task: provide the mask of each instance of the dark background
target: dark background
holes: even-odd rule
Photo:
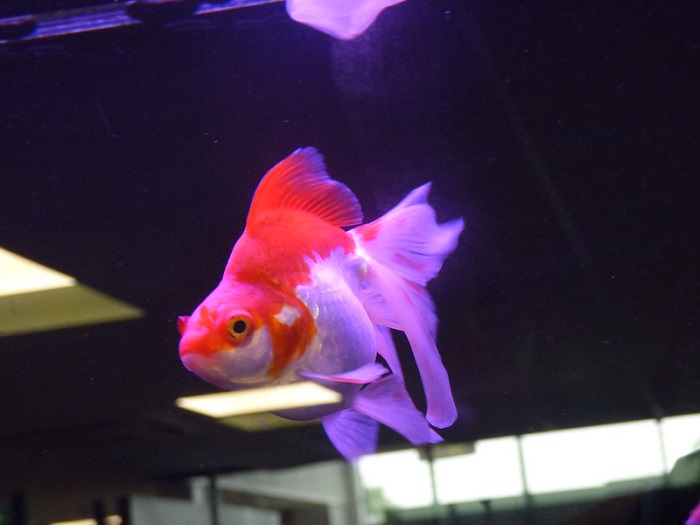
[[[365,36],[343,43],[288,20],[282,3],[198,17],[161,27],[135,26],[54,39],[0,44],[0,245],[146,310],[143,320],[0,338],[0,478],[11,484],[68,470],[126,472],[158,477],[293,465],[339,457],[319,426],[247,434],[176,409],[175,397],[216,391],[181,367],[175,317],[189,313],[218,282],[231,247],[241,233],[252,193],[264,171],[299,146],[315,146],[325,155],[330,173],[356,191],[368,220],[380,216],[416,185],[433,180],[432,200],[441,221],[463,215],[467,225],[458,248],[431,286],[440,317],[439,344],[462,416],[443,436],[450,442],[700,411],[698,264],[700,73],[700,10],[696,2],[587,2],[413,0],[386,10]],[[419,406],[423,404],[417,371],[409,366],[407,379]],[[381,435],[383,448],[407,444],[386,428]]]

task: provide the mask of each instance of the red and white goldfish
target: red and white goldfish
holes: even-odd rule
[[[447,374],[435,344],[437,321],[434,305],[424,285],[438,273],[446,256],[455,248],[464,223],[459,219],[438,225],[433,208],[427,202],[429,183],[414,190],[382,218],[347,231],[343,229],[363,223],[359,200],[345,185],[328,177],[322,157],[314,148],[298,149],[264,175],[254,195],[243,234],[234,246],[220,283],[189,317],[179,318],[180,341],[179,352],[184,366],[201,378],[224,389],[251,388],[312,380],[343,394],[340,404],[286,410],[278,414],[297,421],[319,418],[329,438],[344,457],[351,459],[376,450],[379,422],[395,430],[416,445],[439,442],[441,438],[431,427],[444,428],[454,423],[457,414]],[[416,360],[426,395],[427,414],[419,413],[406,390],[398,356],[391,335],[391,328],[405,332]],[[379,354],[390,369],[376,362]]]

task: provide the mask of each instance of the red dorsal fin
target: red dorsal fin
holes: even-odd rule
[[[249,224],[269,210],[282,208],[302,210],[312,214],[338,227],[348,227],[360,224],[362,220],[362,213],[360,205],[354,194],[343,184],[330,178],[326,171],[322,156],[315,148],[307,147],[296,151],[273,167],[262,179],[254,195],[248,217]]]

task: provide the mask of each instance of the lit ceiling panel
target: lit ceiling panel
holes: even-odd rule
[[[179,407],[215,418],[222,418],[245,414],[254,414],[263,412],[336,403],[341,401],[342,397],[338,392],[309,381],[304,382],[235,391],[180,398],[175,402]]]
[[[74,278],[41,265],[35,262],[0,248],[0,336],[12,335],[138,318],[143,315],[142,310],[79,283]]]

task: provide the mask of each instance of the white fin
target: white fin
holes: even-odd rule
[[[353,408],[359,412],[368,416],[391,428],[405,437],[414,445],[421,445],[441,442],[442,438],[431,428],[422,413],[417,410],[406,390],[403,380],[397,376],[392,375],[383,378],[369,385],[364,389],[360,391],[353,404]]]
[[[403,376],[401,364],[389,329],[385,326],[375,325],[375,330],[377,341],[377,352],[383,357],[393,374],[403,380]]]
[[[438,273],[445,258],[456,248],[459,235],[463,229],[463,222],[462,218],[437,225],[434,209],[426,202],[431,183],[427,183],[411,191],[400,203],[382,217],[368,224],[355,228],[351,232],[361,246],[373,259],[403,278],[423,286]]]
[[[301,370],[298,375],[312,379],[320,379],[330,381],[345,383],[366,384],[376,380],[387,374],[388,370],[380,364],[376,363],[371,363],[351,371],[343,373],[330,375],[324,374],[320,374]]]
[[[375,20],[381,11],[385,8],[405,0],[287,0],[286,4],[287,12],[293,20],[309,26],[341,40],[350,40],[362,34]]]
[[[420,372],[427,400],[427,420],[440,429],[453,423],[457,416],[447,373],[442,363],[435,341],[437,318],[432,300],[424,287],[429,280],[437,275],[445,258],[456,247],[458,238],[463,228],[463,221],[459,219],[437,225],[434,209],[426,202],[430,187],[429,183],[412,191],[394,208],[379,219],[349,231],[356,243],[357,251],[368,263],[367,283],[361,290],[361,296],[372,322],[404,331],[409,341]]]
[[[335,447],[349,462],[360,456],[376,452],[377,447],[379,423],[373,419],[350,408],[321,417],[321,422],[328,437]]]

